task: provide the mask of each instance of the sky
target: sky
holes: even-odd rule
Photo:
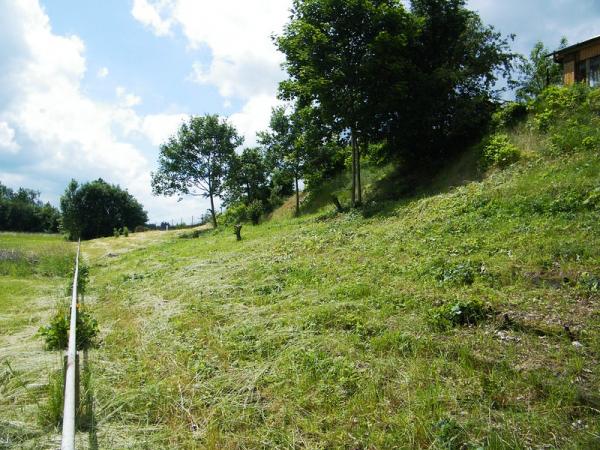
[[[281,68],[282,58],[273,45],[271,36],[280,32],[288,18],[292,0],[41,0],[0,0],[0,182],[12,188],[27,187],[40,191],[42,199],[56,205],[69,180],[88,181],[100,178],[125,188],[144,204],[151,222],[191,220],[205,213],[209,202],[197,197],[180,199],[152,196],[149,176],[156,168],[160,146],[189,115],[216,113],[228,118],[245,138],[245,146],[256,143],[256,132],[267,127],[271,108],[277,104],[276,93],[278,82],[286,77]],[[468,6],[479,12],[484,22],[492,25],[504,34],[516,34],[513,49],[526,55],[538,39],[554,49],[562,36],[575,43],[600,34],[600,0],[468,0]]]

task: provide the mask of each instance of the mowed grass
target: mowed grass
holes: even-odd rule
[[[92,264],[90,309],[101,325],[102,345],[91,354],[100,448],[309,448],[313,449],[462,448],[600,448],[600,312],[600,220],[594,195],[600,184],[600,157],[590,153],[550,159],[533,155],[504,171],[493,172],[484,179],[441,193],[404,200],[367,219],[357,213],[335,214],[328,205],[298,219],[281,219],[242,229],[243,241],[236,242],[232,230],[209,231],[194,239],[179,239],[177,233],[152,235],[143,245],[127,245],[125,237],[85,243],[83,248]],[[476,321],[452,322],[466,305],[481,305]],[[451,311],[446,323],[438,318]]]
[[[57,235],[0,233],[0,448],[57,448],[56,429],[41,426],[40,414],[47,400],[49,376],[61,367],[62,359],[59,354],[43,351],[43,343],[36,334],[40,326],[45,324],[58,302],[64,301],[65,286],[74,262],[74,246]]]

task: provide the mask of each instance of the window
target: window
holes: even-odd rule
[[[588,59],[589,63],[588,75],[587,77],[589,85],[593,87],[600,86],[600,56]]]

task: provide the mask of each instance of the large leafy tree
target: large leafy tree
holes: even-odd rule
[[[360,170],[360,140],[366,143],[379,127],[375,113],[378,103],[385,95],[383,89],[376,89],[380,84],[378,77],[383,74],[377,69],[384,57],[380,50],[393,50],[401,53],[406,46],[404,30],[411,27],[409,15],[397,0],[294,0],[291,20],[276,41],[279,49],[286,57],[285,67],[290,78],[279,85],[281,98],[296,101],[300,109],[309,106],[318,106],[322,115],[335,131],[346,134],[352,146],[352,171],[353,175],[352,204],[360,204],[362,197]],[[402,85],[398,84],[393,89],[402,91]]]
[[[549,49],[544,46],[543,42],[538,41],[534,46],[530,53],[529,59],[525,59],[521,61],[519,68],[521,75],[516,93],[519,100],[528,100],[536,97],[547,87],[552,84],[558,84],[562,82],[562,70],[561,65],[556,63],[549,55],[551,53]],[[567,47],[567,39],[563,37],[560,42],[559,49]]]
[[[127,227],[132,229],[147,222],[148,218],[142,206],[130,193],[116,185],[110,184],[101,179],[79,185],[74,179],[70,182],[60,200],[62,215],[62,227],[70,239],[89,239],[112,235],[115,228]]]
[[[455,151],[463,148],[483,130],[503,89],[498,87],[497,81],[501,77],[507,78],[510,83],[516,55],[510,51],[512,36],[504,37],[492,27],[484,25],[478,14],[465,8],[465,0],[411,0],[411,15],[417,27],[413,36],[408,36],[408,64],[404,59],[406,54],[389,53],[384,66],[394,69],[395,61],[400,60],[403,70],[386,70],[389,85],[403,83],[406,87],[406,96],[401,103],[394,96],[390,96],[390,101],[383,101],[379,110],[383,130],[392,144],[390,148],[394,155],[403,157],[409,164],[419,164],[429,167],[441,164]]]
[[[160,146],[159,165],[158,171],[152,174],[152,187],[154,195],[187,195],[200,196],[210,199],[210,210],[214,228],[218,227],[214,199],[222,195],[225,181],[235,154],[235,149],[243,143],[243,139],[238,134],[235,128],[217,115],[206,115],[204,116],[193,116],[186,122],[182,124],[176,135],[170,137],[168,141]]]

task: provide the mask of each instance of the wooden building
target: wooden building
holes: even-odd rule
[[[600,86],[600,36],[588,40],[565,48],[557,51],[552,54],[556,62],[562,64],[563,68],[563,80],[565,85],[569,85],[577,82],[584,82],[592,86]]]

